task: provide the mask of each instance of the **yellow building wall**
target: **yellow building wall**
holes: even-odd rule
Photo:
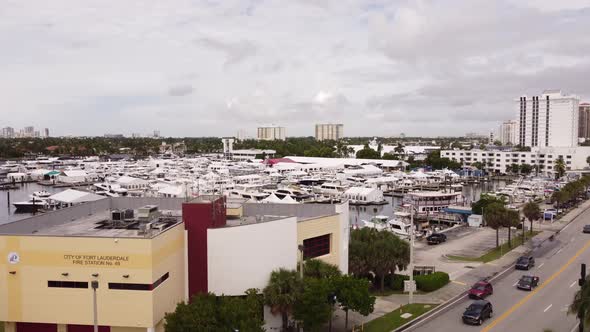
[[[341,237],[339,225],[339,215],[335,215],[331,216],[305,220],[297,223],[297,229],[298,245],[302,245],[304,240],[311,238],[328,234],[331,234],[330,243],[330,254],[315,258],[321,260],[327,263],[335,265],[340,267],[340,250],[338,249],[340,246]]]
[[[227,208],[226,210],[226,214],[227,216],[240,217],[243,215],[243,208],[244,207],[240,206],[236,208]]]
[[[153,327],[163,319],[163,311],[174,311],[175,303],[183,299],[184,271],[183,255],[184,239],[184,227],[180,224],[153,239],[31,236],[0,236],[0,321],[93,325],[92,289],[48,288],[48,281],[77,281],[84,282],[99,281],[99,287],[97,291],[98,319],[100,325],[127,327]],[[108,288],[108,282],[150,284],[168,271],[171,276],[154,291],[116,290]],[[21,260],[16,264],[9,264],[7,258],[11,252],[17,252]],[[124,260],[112,259],[117,255]],[[93,273],[98,273],[98,277],[92,277]]]

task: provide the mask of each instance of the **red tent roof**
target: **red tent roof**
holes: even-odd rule
[[[267,159],[262,163],[269,165],[274,165],[278,163],[296,163],[296,162],[288,158],[277,158],[275,159]]]

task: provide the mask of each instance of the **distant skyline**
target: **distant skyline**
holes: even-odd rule
[[[7,0],[0,11],[0,87],[4,93],[0,99],[0,127],[21,128],[30,125],[50,127],[53,135],[149,134],[158,129],[162,136],[235,136],[240,129],[254,136],[258,126],[271,123],[286,127],[287,136],[313,136],[315,123],[343,123],[346,136],[396,136],[403,132],[409,136],[460,136],[468,132],[486,133],[515,116],[514,99],[523,94],[536,95],[547,89],[561,89],[589,101],[590,56],[590,0],[514,0],[492,1],[466,0],[407,1],[363,0],[291,0],[287,1],[173,0],[163,2],[98,0],[57,0],[46,2],[27,0]]]

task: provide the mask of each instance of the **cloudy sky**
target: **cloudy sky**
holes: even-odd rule
[[[406,1],[384,0],[243,0],[170,0],[162,1],[116,0],[3,0],[0,13],[0,126],[22,127],[29,124],[49,128],[57,135],[101,135],[105,133],[147,133],[157,129],[167,136],[214,136],[235,135],[239,129],[253,136],[258,125],[274,123],[287,127],[288,136],[313,135],[313,125],[318,122],[342,122],[347,136],[440,135],[459,135],[472,131],[485,133],[514,115],[513,99],[525,93],[532,94],[556,87],[588,99],[590,95],[590,1],[523,0],[487,1],[470,0]]]

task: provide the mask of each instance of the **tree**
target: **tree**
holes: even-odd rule
[[[386,275],[393,272],[397,269],[402,270],[406,268],[409,263],[409,244],[392,233],[385,230],[380,231],[370,228],[364,228],[356,230],[352,230],[349,251],[350,268],[357,276],[365,276],[373,272],[380,281],[380,289],[384,291],[384,283]]]
[[[508,244],[510,248],[512,248],[511,237],[511,233],[512,227],[516,227],[519,223],[520,219],[520,215],[518,210],[510,209],[506,209],[505,207],[504,216],[504,217],[502,221],[503,227],[509,228],[508,229]]]
[[[337,266],[327,263],[317,259],[309,259],[305,261],[304,268],[304,277],[309,278],[331,278],[338,277],[342,275],[341,271],[339,270]]]
[[[296,320],[301,323],[305,331],[320,331],[321,327],[331,318],[333,304],[330,299],[335,295],[332,286],[328,279],[304,278],[303,283],[303,290],[299,296],[293,308],[293,315]]]
[[[565,164],[562,158],[558,158],[557,160],[556,158],[554,165],[554,169],[556,173],[556,180],[564,176],[566,169],[566,168]]]
[[[506,215],[506,209],[502,203],[495,202],[486,207],[485,213],[487,225],[496,231],[496,248],[500,247],[499,240],[499,229],[504,226],[504,219]]]
[[[394,149],[394,153],[398,155],[404,154],[405,152],[404,146],[403,146],[399,141],[397,145]]]
[[[590,157],[589,155],[586,159],[586,163],[590,166]]]
[[[475,169],[482,170],[483,168],[484,164],[483,164],[480,162],[475,162],[471,164],[471,166],[477,168]]]
[[[541,213],[540,208],[538,204],[534,202],[529,202],[524,205],[523,209],[523,213],[525,217],[529,220],[530,224],[530,231],[532,234],[533,228],[533,221],[537,220],[541,218]],[[523,231],[524,233],[524,228]]]
[[[483,194],[479,197],[481,198],[476,202],[472,204],[472,212],[475,214],[483,215],[486,211],[487,207],[488,206],[493,203],[499,203],[503,205],[505,205],[505,197],[503,196],[499,197],[493,196],[487,194]]]
[[[348,331],[348,315],[350,310],[360,313],[362,315],[367,316],[374,311],[375,297],[370,295],[369,289],[370,285],[369,280],[356,278],[351,276],[346,275],[336,278],[335,283],[335,292],[337,299],[345,313],[345,331]]]
[[[356,158],[359,159],[379,159],[382,157],[381,156],[380,152],[374,150],[369,147],[368,144],[365,144],[364,148],[356,153]]]
[[[281,268],[281,269],[271,272],[270,281],[263,291],[265,304],[269,306],[273,314],[280,314],[282,319],[282,329],[285,330],[288,328],[288,322],[289,316],[293,311],[293,307],[297,300],[297,296],[301,290],[301,280],[296,271]]]
[[[568,193],[562,190],[557,190],[559,191],[555,191],[552,193],[551,200],[553,203],[557,203],[557,208],[558,212],[563,203],[565,203],[568,199],[569,201]]]
[[[398,160],[401,158],[398,155],[389,153],[384,153],[382,157],[382,159],[387,160]]]
[[[586,277],[586,279],[582,286],[576,293],[573,300],[568,309],[568,314],[575,314],[584,328],[587,328],[590,324],[590,278]]]
[[[165,332],[171,332],[197,331],[218,331],[222,330],[229,331],[234,330],[260,332],[264,331],[264,321],[261,310],[263,302],[256,289],[248,289],[244,297],[217,296],[211,293],[205,294],[200,294],[193,297],[189,304],[182,302],[177,305],[175,312],[166,314]]]
[[[502,144],[500,140],[496,140],[492,143],[496,146],[502,146]]]
[[[523,174],[527,175],[531,173],[533,169],[533,167],[531,165],[527,164],[524,164],[520,165],[520,172]]]

